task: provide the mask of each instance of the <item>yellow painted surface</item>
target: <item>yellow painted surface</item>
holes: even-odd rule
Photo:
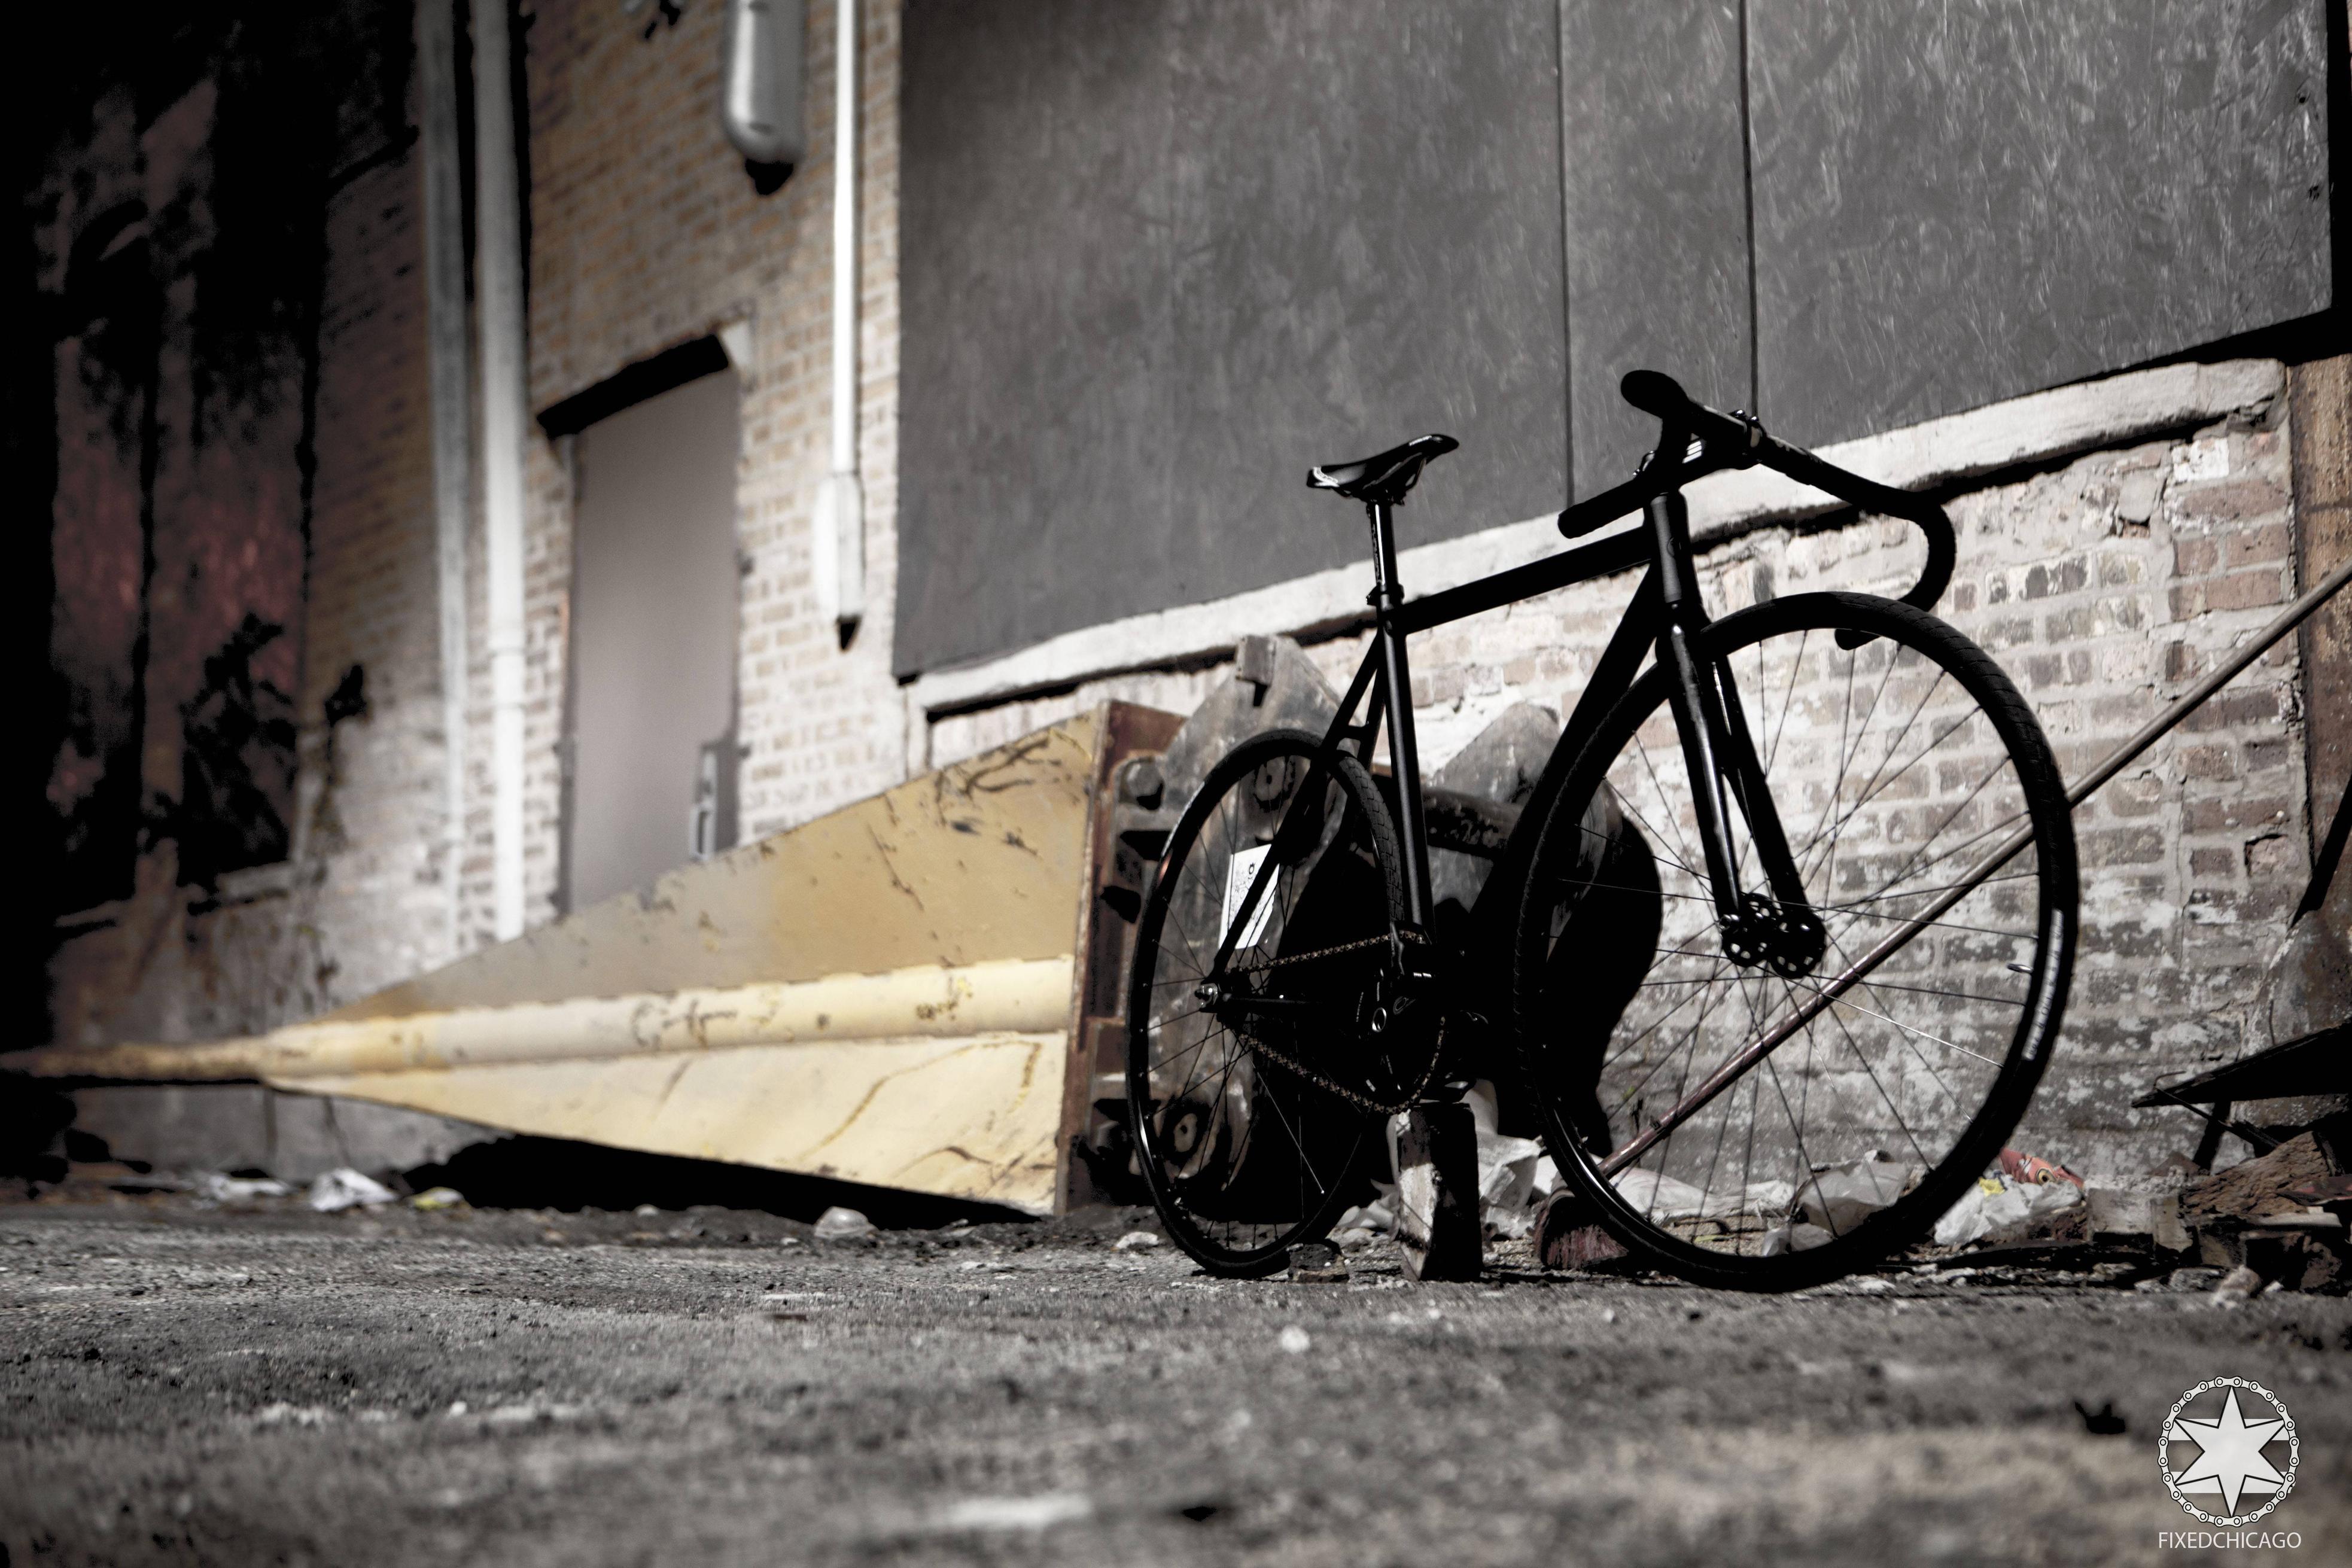
[[[461,1069],[494,1064],[709,1051],[746,1046],[1060,1030],[1066,1027],[1072,983],[1071,961],[1066,957],[989,962],[957,968],[920,967],[872,976],[835,976],[811,981],[443,1010],[386,1018],[329,1018],[255,1037],[199,1044],[136,1044],[58,1049],[42,1053],[38,1070],[47,1076],[289,1081],[359,1073]]]
[[[1105,719],[1098,710],[665,877],[646,895],[623,895],[302,1024],[239,1040],[47,1049],[0,1061],[41,1076],[152,1080],[258,1079],[289,1089],[405,1106],[500,1128],[1052,1210],[1057,1200],[1076,949],[1087,893],[1091,800]]]
[[[331,1018],[383,1017],[451,1008],[743,985],[1071,954],[1081,893],[1092,769],[1101,719],[1091,712],[802,825],[669,873],[646,895],[625,894],[326,1015]]]
[[[446,1071],[376,1072],[287,1080],[280,1086],[405,1106],[520,1132],[584,1140],[655,1153],[719,1160],[997,1203],[1044,1215],[1055,1206],[1065,1036],[1059,1032],[746,1047],[679,1055],[506,1063]]]

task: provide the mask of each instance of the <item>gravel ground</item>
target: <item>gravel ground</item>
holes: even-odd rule
[[[1167,1249],[1116,1250],[1133,1212],[817,1243],[804,1227],[761,1214],[203,1210],[184,1197],[0,1204],[0,1568],[47,1563],[1204,1563],[2171,1562],[2207,1554],[2159,1548],[2158,1531],[2202,1529],[2163,1490],[2155,1437],[2171,1401],[2201,1379],[2236,1374],[2280,1393],[2301,1432],[2299,1483],[2260,1529],[2298,1533],[2294,1561],[2352,1562],[2352,1301],[2274,1294],[2231,1308],[2115,1265],[2099,1274],[1895,1272],[1783,1299],[1717,1294],[1652,1279],[1551,1276],[1501,1257],[1482,1285],[1409,1285],[1380,1249],[1357,1255],[1346,1284],[1217,1282]]]

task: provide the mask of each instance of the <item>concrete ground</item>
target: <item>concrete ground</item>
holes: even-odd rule
[[[2202,1291],[2137,1289],[2126,1268],[2090,1276],[1895,1272],[1787,1299],[1741,1298],[1648,1279],[1551,1276],[1503,1263],[1485,1285],[1412,1286],[1379,1252],[1359,1255],[1344,1285],[1207,1280],[1171,1249],[1117,1251],[1133,1213],[825,1243],[769,1215],[202,1211],[186,1198],[0,1204],[0,1563],[442,1563],[995,1562],[1029,1563],[2129,1563],[2200,1560],[2158,1545],[2158,1531],[2203,1530],[2163,1490],[2156,1437],[2169,1404],[2203,1378],[2241,1375],[2282,1395],[2300,1428],[2298,1484],[2260,1528],[2299,1536],[2299,1562],[2352,1563],[2352,1301],[2275,1294],[2227,1309]]]

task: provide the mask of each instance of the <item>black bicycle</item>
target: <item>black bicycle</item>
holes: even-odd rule
[[[1783,1290],[1836,1276],[1919,1238],[1988,1166],[2027,1105],[2058,1030],[2074,958],[2077,866],[2060,773],[2031,710],[1989,655],[1932,614],[1956,559],[1951,522],[1932,500],[1864,479],[1769,436],[1756,418],[1698,405],[1662,373],[1633,371],[1621,391],[1662,424],[1656,447],[1633,478],[1559,515],[1570,538],[1639,510],[1643,527],[1412,601],[1397,581],[1391,512],[1453,439],[1429,434],[1369,459],[1311,470],[1308,484],[1364,504],[1373,543],[1372,643],[1326,734],[1278,729],[1240,743],[1213,768],[1171,832],[1139,923],[1130,985],[1128,1103],[1139,1160],[1170,1237],[1212,1271],[1268,1274],[1386,1173],[1388,1117],[1461,1092],[1481,1060],[1509,1060],[1556,1161],[1599,1220],[1640,1260],[1707,1284]],[[1488,810],[1494,863],[1468,915],[1444,931],[1432,907],[1429,833],[1417,758],[1406,639],[1415,632],[1646,563],[1647,569],[1516,823]],[[1864,510],[1914,521],[1927,537],[1927,569],[1901,601],[1841,591],[1770,599],[1714,621],[1703,606],[1682,486],[1709,472],[1761,464]]]

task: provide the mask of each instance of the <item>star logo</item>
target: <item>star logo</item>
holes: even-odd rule
[[[2160,1443],[2161,1464],[2168,1490],[2186,1511],[2206,1522],[2230,1527],[2244,1526],[2270,1513],[2293,1488],[2299,1462],[2299,1446],[2294,1422],[2276,1395],[2242,1377],[2209,1379],[2185,1394],[2168,1415]],[[2223,1514],[2212,1514],[2190,1502],[2186,1492],[2220,1493]],[[2267,1494],[2267,1502],[2241,1515],[2240,1505],[2258,1494]],[[2217,1409],[2210,1396],[2217,1390],[2222,1391]],[[2176,1459],[2188,1460],[2176,1469]]]

